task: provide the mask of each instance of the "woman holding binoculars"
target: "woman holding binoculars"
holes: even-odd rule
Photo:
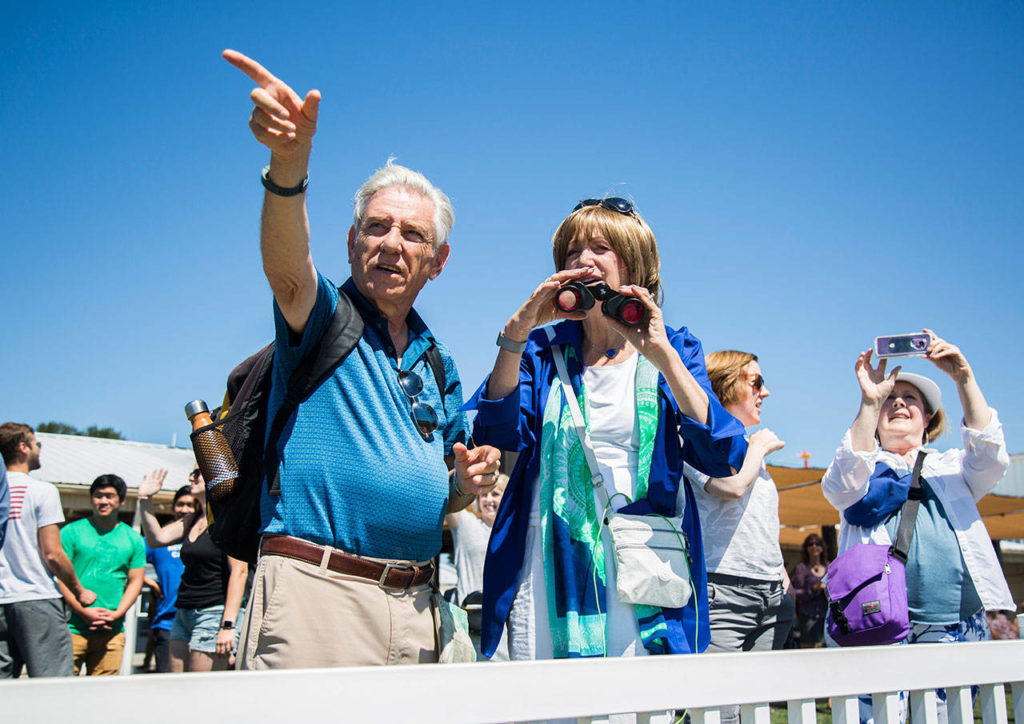
[[[706,583],[699,521],[691,489],[681,482],[683,460],[715,476],[740,467],[746,447],[741,424],[725,411],[710,389],[700,342],[688,330],[667,328],[662,318],[660,265],[655,235],[628,200],[617,198],[583,200],[560,225],[552,238],[556,273],[544,280],[508,321],[498,338],[499,352],[492,372],[466,406],[477,410],[474,440],[519,453],[494,525],[485,564],[482,649],[490,654],[507,622],[512,660],[698,652],[708,643]],[[684,608],[660,608],[622,603],[616,597],[616,574],[607,528],[602,525],[604,504],[596,498],[591,473],[554,358],[557,352],[564,361],[573,392],[583,411],[587,438],[613,509],[635,514],[655,513],[674,519],[688,541],[693,595]]]

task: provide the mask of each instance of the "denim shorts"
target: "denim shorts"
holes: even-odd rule
[[[219,631],[224,609],[224,605],[216,605],[198,609],[178,608],[175,617],[170,636],[171,641],[178,640],[187,641],[190,650],[212,654],[216,653],[216,640]],[[235,641],[234,646],[237,650],[240,628],[240,623],[245,612],[240,608],[235,625]]]

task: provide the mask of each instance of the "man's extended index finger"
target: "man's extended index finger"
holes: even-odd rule
[[[222,56],[230,63],[241,70],[260,86],[265,87],[277,80],[269,71],[256,61],[241,53],[230,49],[226,49],[222,52]]]

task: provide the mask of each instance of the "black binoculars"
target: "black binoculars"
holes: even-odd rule
[[[597,300],[602,300],[601,312],[627,325],[635,327],[644,324],[647,320],[647,309],[642,302],[634,297],[626,296],[614,290],[603,282],[587,282],[573,281],[562,286],[556,298],[556,306],[564,312],[586,311],[592,308]]]

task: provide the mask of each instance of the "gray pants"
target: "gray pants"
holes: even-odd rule
[[[57,598],[0,604],[0,679],[20,677],[23,666],[31,677],[70,676],[74,674],[71,636],[68,626],[68,617],[63,599]]]
[[[781,580],[771,581],[708,573],[708,591],[711,640],[707,652],[727,652],[780,649],[786,642],[792,630],[795,614],[795,601],[784,592]],[[733,724],[739,720],[739,707],[721,707],[721,724]]]

